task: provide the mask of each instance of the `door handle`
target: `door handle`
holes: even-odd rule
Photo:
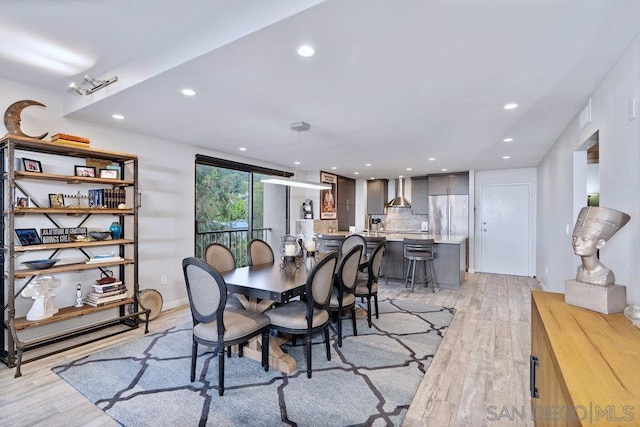
[[[539,392],[536,386],[536,367],[539,366],[539,361],[538,357],[534,355],[530,355],[530,392],[531,398],[539,398]]]

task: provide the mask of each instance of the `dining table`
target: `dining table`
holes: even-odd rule
[[[262,264],[237,268],[230,271],[221,273],[226,283],[228,292],[235,293],[244,308],[251,311],[262,313],[271,308],[274,304],[287,302],[294,298],[304,294],[307,277],[312,268],[309,261],[296,263],[285,261],[277,260],[273,263]],[[269,340],[269,366],[285,373],[291,373],[297,371],[296,360],[282,350],[281,345],[290,338],[285,336],[271,336]],[[244,356],[261,361],[261,337],[255,337],[243,349]]]

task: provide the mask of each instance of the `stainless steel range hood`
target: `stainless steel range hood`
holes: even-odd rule
[[[400,178],[395,180],[395,192],[396,196],[390,201],[386,204],[387,207],[406,208],[410,208],[411,206],[410,202],[404,198],[404,178]]]

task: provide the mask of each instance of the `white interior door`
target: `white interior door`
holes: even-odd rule
[[[481,272],[529,276],[531,227],[530,214],[530,186],[526,184],[518,184],[516,185],[487,185],[481,187],[480,250]]]

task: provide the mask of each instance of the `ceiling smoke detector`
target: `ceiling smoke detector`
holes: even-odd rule
[[[307,122],[299,121],[301,122],[296,122],[291,124],[291,129],[298,132],[307,131],[310,129],[310,124],[306,123]]]

